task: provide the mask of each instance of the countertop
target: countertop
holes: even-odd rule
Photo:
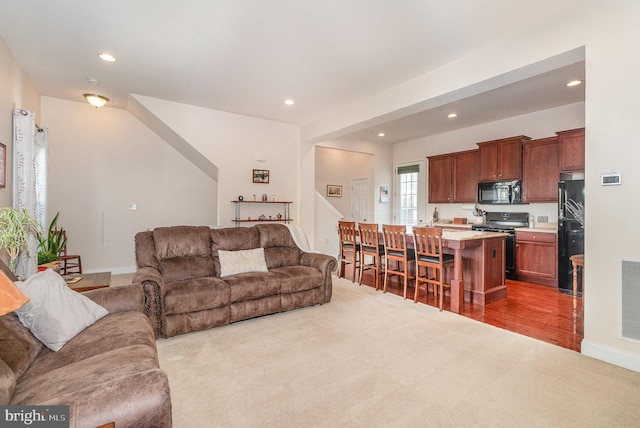
[[[540,233],[557,233],[557,223],[543,223],[543,225],[538,224],[534,227],[525,227],[515,228],[516,231],[526,231]],[[470,230],[475,223],[459,224],[449,223],[445,220],[434,225],[437,227],[441,227],[446,230],[447,229],[453,229]]]
[[[443,239],[454,240],[458,241],[467,240],[485,239],[499,237],[504,237],[509,235],[508,233],[496,232],[475,231],[469,230],[444,230],[442,235]]]

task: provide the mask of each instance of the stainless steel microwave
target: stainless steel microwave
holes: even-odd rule
[[[488,182],[482,182],[478,183],[478,204],[522,204],[522,184],[520,180],[514,180],[512,181]]]

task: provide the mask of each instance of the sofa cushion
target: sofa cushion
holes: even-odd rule
[[[12,396],[13,396],[15,388],[15,376],[13,371],[4,361],[0,360],[0,406],[5,406],[9,404]]]
[[[205,226],[176,226],[172,227],[161,227],[153,229],[153,236],[156,256],[158,260],[159,270],[162,274],[166,282],[211,276],[215,275],[213,260],[211,254],[211,247],[210,228]]]
[[[10,313],[0,317],[0,360],[4,361],[13,371],[16,378],[19,378],[29,367],[43,348],[43,344],[31,333],[29,329],[23,326],[15,313]]]
[[[145,345],[136,345],[109,351],[26,379],[18,379],[11,405],[70,405],[70,426],[98,426],[114,420],[116,427],[132,426],[163,427],[171,427],[171,407],[167,377],[159,367],[155,350]]]
[[[80,361],[113,350],[135,345],[144,345],[155,349],[155,339],[153,329],[149,320],[143,313],[130,311],[111,314],[101,319],[68,342],[60,351],[54,352],[45,348],[24,375],[27,378],[45,373],[66,365]]]
[[[281,293],[281,277],[271,272],[261,273],[257,273],[251,272],[225,277],[225,282],[227,282],[230,288],[230,303],[276,295]]]
[[[296,245],[287,226],[279,224],[269,224],[267,225],[256,225],[260,235],[260,244],[265,250],[265,258],[269,269],[285,266],[291,266],[300,264],[301,251]]]
[[[318,269],[311,267],[297,265],[299,266],[287,266],[273,269],[270,271],[278,276],[278,280],[281,284],[283,294],[309,290],[320,287],[324,284],[324,279],[322,273]]]
[[[254,249],[260,247],[260,243],[258,231],[255,227],[240,227],[236,228],[231,228],[211,229],[212,253],[214,260],[215,275],[220,276],[221,269],[218,254],[218,250],[233,251]]]
[[[225,306],[229,304],[230,300],[230,294],[229,285],[224,281],[216,277],[206,277],[167,283],[165,288],[164,303],[164,311],[166,315],[181,313],[193,312]]]
[[[15,311],[23,325],[29,328],[34,335],[49,348],[55,351],[59,350],[70,340],[83,330],[108,314],[107,310],[86,297],[70,289],[60,275],[51,269],[47,269],[31,276],[25,281],[17,281],[16,285],[26,294],[30,297],[30,301],[22,307]]]
[[[256,249],[234,251],[218,250],[218,255],[221,269],[220,274],[221,277],[225,277],[231,275],[248,272],[266,272],[268,271],[265,259],[264,248],[254,248]]]

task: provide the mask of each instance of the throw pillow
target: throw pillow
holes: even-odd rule
[[[268,272],[264,254],[264,249],[261,247],[256,249],[232,251],[219,250],[218,253],[221,269],[221,277],[248,272]]]
[[[31,276],[25,281],[17,281],[16,285],[26,294],[30,297],[30,301],[23,307],[15,311],[21,323],[31,331],[45,346],[54,351],[58,351],[70,340],[86,328],[108,314],[107,310],[85,296],[74,291],[69,288],[62,277],[51,269],[47,269]]]

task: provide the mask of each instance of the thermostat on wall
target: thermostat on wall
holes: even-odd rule
[[[619,171],[615,170],[606,170],[600,172],[601,185],[605,186],[612,185],[621,185],[621,175]]]

